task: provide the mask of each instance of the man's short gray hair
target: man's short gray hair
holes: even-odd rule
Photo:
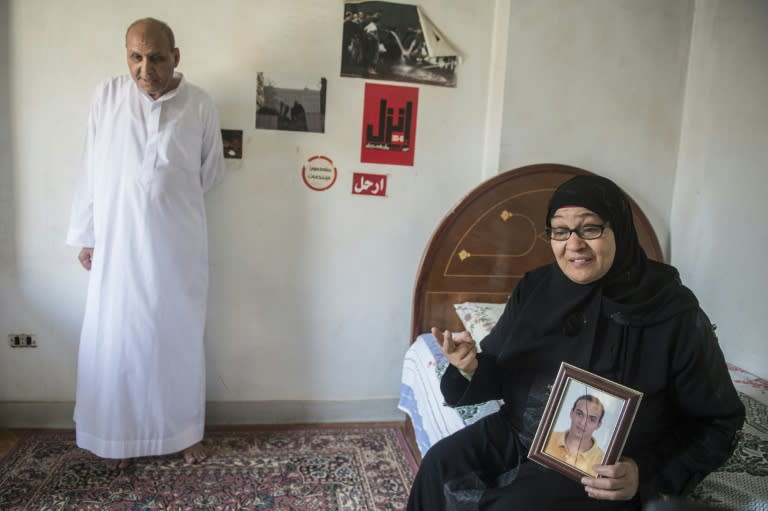
[[[146,18],[139,19],[130,24],[126,32],[126,40],[131,29],[140,24],[145,24],[152,25],[160,29],[161,32],[165,35],[169,42],[171,52],[176,48],[175,43],[175,38],[172,30],[168,24],[154,18],[148,17]]]

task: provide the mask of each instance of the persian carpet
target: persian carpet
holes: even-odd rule
[[[273,510],[277,511],[334,510],[403,510],[416,467],[399,426],[347,427],[289,427],[279,429],[257,427],[207,431],[203,442],[209,457],[199,465],[185,465],[180,455],[139,458],[128,468],[111,473],[94,454],[76,447],[73,432],[32,432],[23,434],[17,444],[0,462],[0,510]]]

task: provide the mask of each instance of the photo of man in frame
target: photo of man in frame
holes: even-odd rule
[[[595,477],[596,473],[592,467],[596,464],[601,464],[604,458],[604,451],[593,436],[594,432],[601,427],[606,408],[599,399],[591,394],[584,394],[576,399],[570,410],[570,428],[564,431],[555,431],[550,434],[544,452]]]
[[[586,474],[595,475],[592,465],[603,463],[609,446],[617,428],[620,413],[625,404],[624,400],[605,391],[571,377],[568,377],[566,383],[557,413],[551,424],[542,449],[544,454],[569,465]]]

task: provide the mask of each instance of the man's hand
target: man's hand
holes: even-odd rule
[[[593,467],[600,477],[596,478],[590,477],[582,477],[581,482],[585,487],[587,494],[592,498],[603,500],[630,500],[636,495],[639,485],[639,471],[636,462],[629,458],[623,457],[616,464],[610,465],[594,465]]]
[[[78,255],[78,259],[83,267],[90,272],[92,264],[93,247],[83,247]]]
[[[441,348],[448,361],[463,373],[471,377],[478,367],[478,362],[476,356],[476,345],[470,334],[465,331],[454,336],[451,332],[447,330],[441,333],[438,328],[432,327],[431,331]]]

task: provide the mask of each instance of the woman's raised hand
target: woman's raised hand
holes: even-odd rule
[[[469,377],[473,376],[478,366],[476,345],[470,334],[465,331],[456,334],[452,334],[448,329],[441,333],[438,328],[434,327],[430,330],[441,347],[443,353],[450,363],[458,369],[463,374]]]

